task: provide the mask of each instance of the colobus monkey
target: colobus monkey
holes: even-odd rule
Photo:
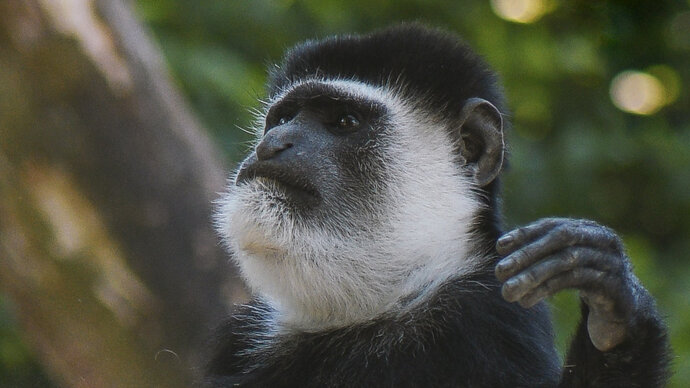
[[[494,73],[467,46],[451,34],[414,24],[406,24],[360,36],[342,36],[307,42],[292,49],[270,75],[266,108],[259,120],[257,145],[239,168],[220,203],[217,222],[223,238],[256,298],[238,309],[218,333],[204,383],[211,387],[653,387],[666,383],[669,354],[667,335],[652,298],[634,275],[619,238],[609,229],[591,221],[551,218],[505,233],[501,229],[497,179],[505,164],[504,101]],[[579,289],[582,301],[582,317],[563,367],[555,351],[549,314],[542,299],[565,288]]]

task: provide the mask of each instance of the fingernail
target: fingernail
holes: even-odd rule
[[[498,262],[496,266],[496,270],[500,272],[504,272],[506,270],[510,267],[511,263],[509,260],[502,260]]]
[[[501,293],[504,299],[509,302],[514,302],[518,299],[516,299],[514,293],[513,295],[513,290],[511,290],[511,288],[508,284],[504,284],[501,289]]]
[[[519,285],[521,283],[515,278],[511,278],[504,283],[504,287],[508,290],[511,291]]]
[[[512,235],[506,234],[499,238],[497,242],[498,245],[503,246],[510,244],[513,240],[513,239]]]

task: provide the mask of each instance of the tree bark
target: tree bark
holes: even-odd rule
[[[126,0],[5,0],[0,3],[0,119],[0,290],[14,302],[25,336],[48,371],[60,385],[82,387],[189,386],[195,374],[204,340],[213,326],[225,315],[229,305],[247,297],[226,255],[221,250],[211,226],[211,205],[224,183],[224,169],[217,152],[173,86],[159,54],[144,28],[135,20]]]

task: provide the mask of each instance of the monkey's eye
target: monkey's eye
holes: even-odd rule
[[[283,125],[287,123],[291,120],[291,118],[287,116],[284,116],[280,118],[278,122],[278,125]]]
[[[350,129],[354,129],[360,126],[360,121],[354,116],[350,114],[346,114],[339,117],[337,123],[338,128],[346,130]]]

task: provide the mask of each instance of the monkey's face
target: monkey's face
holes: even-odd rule
[[[389,183],[395,168],[392,138],[395,134],[390,125],[393,112],[383,101],[384,96],[374,89],[353,88],[354,83],[312,81],[294,86],[278,97],[271,103],[261,121],[258,143],[239,168],[229,195],[232,200],[223,211],[221,223],[229,223],[227,233],[238,237],[247,230],[252,230],[246,238],[240,238],[240,243],[255,249],[258,245],[254,239],[258,233],[265,237],[262,242],[275,241],[272,247],[306,238],[300,236],[311,231],[336,235],[340,238],[354,238],[365,229],[371,230],[372,222],[378,224],[390,197]]]
[[[221,232],[238,262],[245,278],[251,286],[293,315],[292,321],[306,322],[310,325],[323,325],[367,319],[415,297],[429,287],[472,268],[473,260],[465,259],[472,221],[480,206],[470,165],[462,158],[443,121],[410,106],[392,92],[353,81],[308,81],[289,88],[270,105],[265,116],[257,146],[241,165],[227,194],[222,200],[218,219]]]
[[[237,186],[256,186],[267,194],[265,200],[281,208],[285,216],[308,222],[332,218],[335,210],[345,205],[348,211],[358,211],[359,206],[369,202],[374,194],[372,182],[382,182],[386,163],[381,160],[386,154],[385,150],[378,148],[384,145],[386,120],[389,115],[384,104],[372,96],[365,97],[341,90],[333,84],[310,82],[295,87],[277,99],[267,111],[260,140],[254,150],[241,165],[235,181]]]

